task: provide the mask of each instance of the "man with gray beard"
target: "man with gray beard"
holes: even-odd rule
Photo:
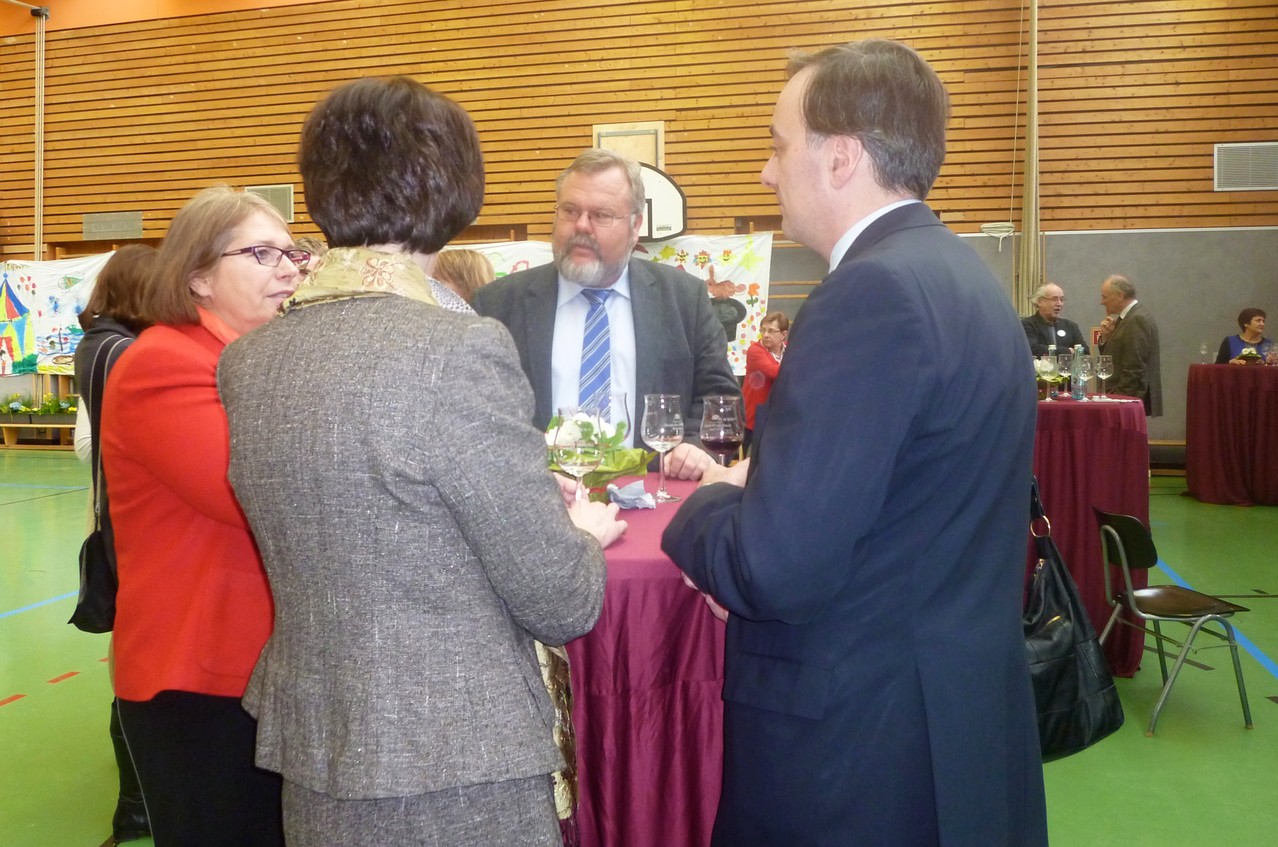
[[[727,361],[725,338],[702,281],[676,268],[631,258],[644,220],[645,196],[638,164],[612,151],[591,148],[580,155],[556,180],[557,199],[552,237],[553,263],[506,276],[476,291],[473,304],[478,314],[499,319],[511,332],[535,396],[534,426],[544,429],[558,408],[581,405],[588,394],[625,392],[635,431],[642,420],[645,393],[681,394],[686,441],[665,456],[666,472],[676,478],[697,479],[713,459],[696,445],[705,395],[741,393]],[[582,364],[603,347],[592,366]]]

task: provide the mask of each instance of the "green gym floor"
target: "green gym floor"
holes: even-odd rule
[[[1278,569],[1273,546],[1278,537],[1278,507],[1245,508],[1204,505],[1184,496],[1181,477],[1153,478],[1150,517],[1164,568],[1150,576],[1154,582],[1177,581],[1211,593],[1236,596],[1252,610],[1236,619],[1244,647],[1243,667],[1256,729],[1244,730],[1227,650],[1206,637],[1185,668],[1160,719],[1154,739],[1143,733],[1161,686],[1156,659],[1151,652],[1135,679],[1117,681],[1128,720],[1120,732],[1081,754],[1045,765],[1051,839],[1056,847],[1133,847],[1213,844],[1249,847],[1278,843],[1278,670]],[[0,847],[96,847],[108,840],[116,786],[107,726],[110,691],[106,662],[108,636],[84,634],[67,625],[77,587],[76,560],[86,523],[89,472],[71,453],[0,449]]]

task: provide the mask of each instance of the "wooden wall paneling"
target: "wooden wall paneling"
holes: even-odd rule
[[[871,36],[906,39],[932,62],[952,92],[949,154],[930,201],[956,230],[970,233],[989,220],[1019,220],[1019,145],[1023,143],[1023,73],[1017,68],[1024,14],[1019,0],[913,3],[898,0],[753,2],[742,0],[495,2],[476,7],[460,0],[427,4],[389,0],[339,1],[88,28],[49,35],[45,238],[55,244],[78,242],[83,213],[141,208],[147,237],[162,235],[175,208],[206,183],[297,185],[297,232],[312,232],[294,162],[297,133],[309,108],[333,86],[362,75],[408,73],[452,95],[472,112],[484,145],[488,171],[487,202],[474,231],[549,236],[554,175],[585,146],[593,123],[638,120],[666,121],[668,169],[689,196],[689,227],[700,232],[732,232],[741,220],[775,219],[775,197],[757,181],[768,154],[767,126],[788,50]],[[1211,147],[1215,142],[1272,139],[1278,132],[1278,27],[1271,0],[1118,3],[1042,0],[1040,32],[1041,173],[1044,226],[1053,229],[1264,225],[1278,213],[1275,192],[1212,192]],[[31,37],[0,43],[0,120],[10,131],[0,139],[0,257],[31,242]]]

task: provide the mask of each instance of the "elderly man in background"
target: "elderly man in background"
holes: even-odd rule
[[[552,238],[553,263],[507,276],[475,291],[473,306],[479,314],[500,320],[510,330],[535,396],[534,426],[545,429],[557,408],[588,405],[588,397],[625,391],[635,429],[641,424],[644,394],[665,393],[682,395],[686,441],[665,456],[667,472],[678,478],[699,478],[712,459],[693,442],[699,429],[705,395],[741,393],[727,361],[724,332],[701,280],[675,268],[631,258],[644,221],[645,195],[638,164],[612,151],[592,149],[581,154],[557,179],[557,206]],[[600,363],[589,358],[587,349],[607,350]]]
[[[1048,355],[1050,345],[1060,352],[1070,351],[1077,344],[1081,344],[1085,353],[1090,353],[1089,346],[1077,324],[1060,316],[1066,299],[1062,288],[1051,281],[1038,287],[1029,300],[1037,310],[1035,314],[1021,320],[1033,356]]]
[[[1136,298],[1136,289],[1128,279],[1119,275],[1111,275],[1102,282],[1100,299],[1108,314],[1102,323],[1098,343],[1099,352],[1112,356],[1114,372],[1110,385],[1112,393],[1139,398],[1144,404],[1147,416],[1157,417],[1162,415],[1162,402],[1158,327],[1151,314]]]

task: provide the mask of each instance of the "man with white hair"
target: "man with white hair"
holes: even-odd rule
[[[1085,353],[1090,353],[1089,346],[1077,324],[1060,316],[1066,300],[1062,287],[1053,282],[1047,282],[1036,289],[1030,299],[1036,310],[1035,314],[1021,320],[1033,356],[1038,357],[1049,353],[1049,346],[1054,346],[1057,352],[1066,352],[1073,349],[1074,345],[1081,344]]]
[[[1112,355],[1114,375],[1110,384],[1112,393],[1136,397],[1143,401],[1147,416],[1162,416],[1162,402],[1158,327],[1151,314],[1136,298],[1136,288],[1127,278],[1115,274],[1106,278],[1101,285],[1101,302],[1108,313],[1101,326],[1098,342],[1100,353]]]

